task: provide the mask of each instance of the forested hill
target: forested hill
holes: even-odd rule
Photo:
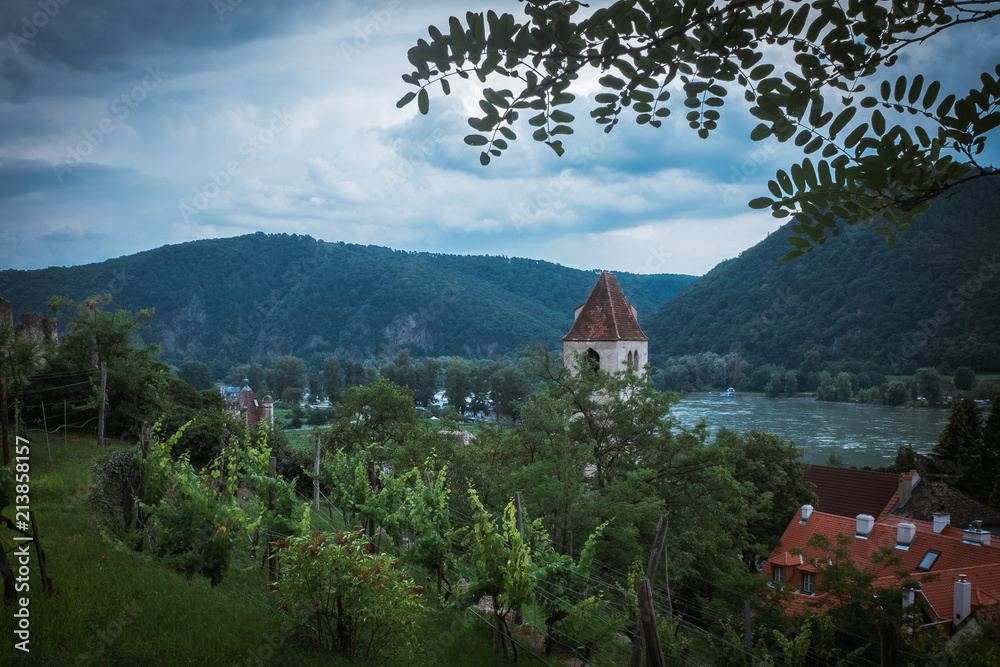
[[[977,372],[1000,372],[1000,185],[986,179],[968,184],[949,197],[940,199],[899,238],[895,248],[887,247],[884,239],[868,230],[851,229],[813,252],[782,265],[780,259],[790,249],[788,224],[736,258],[722,262],[643,322],[652,355],[675,357],[694,353],[739,351],[751,364],[774,363],[796,368],[807,350],[818,347],[824,361],[855,360],[872,364],[886,374],[909,373],[920,366],[972,366]]]
[[[398,348],[409,347],[414,356],[455,354],[474,358],[491,357],[539,343],[555,347],[571,326],[574,308],[585,300],[599,274],[535,260],[488,256],[461,256],[395,251],[383,247],[321,242],[306,236],[260,234],[184,243],[90,265],[29,271],[0,271],[0,296],[13,302],[16,317],[24,311],[42,311],[53,294],[79,299],[107,291],[115,297],[111,307],[134,310],[152,306],[157,310],[143,341],[160,343],[167,361],[199,360],[209,364],[220,375],[232,364],[269,360],[281,354],[296,354],[315,367],[328,353],[358,359],[393,355]],[[617,273],[622,288],[641,313],[651,313],[696,278],[683,275],[640,275]]]

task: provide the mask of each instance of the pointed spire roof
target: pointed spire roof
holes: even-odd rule
[[[605,271],[600,276],[585,303],[578,308],[574,323],[569,333],[562,339],[566,341],[648,341],[648,337],[642,331],[631,306],[621,289],[617,280],[613,274]]]

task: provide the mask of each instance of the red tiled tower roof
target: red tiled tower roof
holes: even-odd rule
[[[573,325],[563,341],[649,341],[641,329],[630,304],[623,293],[615,276],[609,272],[602,272],[585,303],[579,309]]]

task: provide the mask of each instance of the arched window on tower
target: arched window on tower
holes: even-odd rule
[[[600,355],[592,348],[588,348],[586,353],[587,359],[591,366],[595,371],[600,369]]]
[[[629,351],[627,355],[627,365],[629,366],[633,366],[633,355],[631,351]]]
[[[632,359],[633,363],[633,366],[635,370],[639,370],[639,357],[638,352],[636,349],[633,353]]]

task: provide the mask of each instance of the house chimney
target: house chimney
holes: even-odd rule
[[[959,574],[959,580],[954,583],[954,592],[953,623],[958,624],[968,616],[971,612],[971,584],[965,580],[966,574]]]
[[[899,478],[898,485],[898,501],[899,505],[903,505],[910,497],[915,487],[919,480],[919,476],[916,471],[912,470],[906,473],[902,473]]]
[[[903,598],[902,605],[904,608],[913,605],[915,600],[915,589],[903,589]]]
[[[987,531],[982,530],[982,520],[976,520],[971,523],[969,527],[963,531],[963,542],[989,546],[991,541],[991,534]]]
[[[906,523],[905,522],[897,524],[897,548],[908,548],[912,543],[915,536],[915,525],[911,523]]]
[[[856,536],[867,538],[872,532],[874,524],[874,517],[867,514],[859,514],[856,518]]]
[[[801,517],[801,523],[806,523],[811,516],[814,508],[811,505],[807,504],[802,506]]]
[[[940,506],[933,514],[933,533],[940,533],[950,524],[950,515],[944,507]]]

